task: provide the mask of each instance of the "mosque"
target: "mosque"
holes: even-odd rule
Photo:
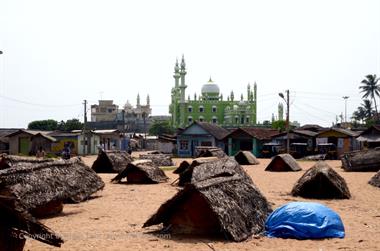
[[[171,123],[174,128],[183,128],[189,125],[195,121],[212,123],[225,127],[246,127],[256,125],[257,113],[257,87],[256,82],[251,90],[251,84],[248,84],[245,98],[242,93],[240,99],[236,101],[233,90],[225,101],[220,91],[219,86],[212,81],[211,76],[207,83],[202,86],[201,93],[198,97],[195,93],[192,101],[190,98],[190,94],[186,100],[186,93],[185,93],[187,86],[185,82],[186,70],[186,66],[184,56],[182,56],[181,64],[179,66],[178,59],[175,64],[174,71],[175,86],[172,88],[171,95],[171,103],[169,108],[169,112],[171,115]]]

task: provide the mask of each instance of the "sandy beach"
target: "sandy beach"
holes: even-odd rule
[[[337,212],[342,218],[346,232],[346,237],[342,239],[310,240],[278,239],[263,237],[252,238],[240,243],[230,242],[220,239],[212,239],[207,237],[166,235],[158,236],[149,232],[160,229],[160,225],[143,229],[142,225],[158,208],[161,204],[170,198],[178,191],[177,187],[169,185],[179,176],[172,173],[172,169],[164,172],[170,178],[169,182],[155,185],[141,185],[111,184],[110,181],[116,174],[99,174],[106,184],[104,190],[95,194],[95,198],[79,204],[66,204],[62,213],[55,217],[40,220],[64,238],[65,243],[59,248],[55,248],[28,238],[24,250],[122,250],[247,250],[380,250],[380,190],[368,184],[369,179],[375,174],[374,172],[362,173],[349,173],[342,170],[340,161],[328,161],[329,165],[333,167],[347,182],[352,196],[350,200],[308,200],[288,195],[297,179],[316,162],[310,161],[299,161],[303,170],[299,172],[287,172],[283,173],[265,172],[264,170],[270,159],[260,159],[260,164],[253,166],[243,166],[256,184],[272,205],[273,209],[279,206],[292,201],[313,201],[323,203]],[[91,166],[96,156],[82,157],[86,164]],[[174,159],[176,164],[180,163],[181,159]]]

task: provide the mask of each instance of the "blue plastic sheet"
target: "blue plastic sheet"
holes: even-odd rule
[[[337,238],[344,238],[345,235],[344,226],[339,215],[329,208],[319,203],[307,202],[294,202],[283,205],[270,214],[265,223],[266,231],[266,236],[271,237],[287,238],[306,239]]]

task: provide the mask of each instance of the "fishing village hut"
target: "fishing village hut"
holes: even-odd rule
[[[342,168],[346,171],[356,171],[360,172],[367,171],[379,171],[380,169],[380,148],[373,148],[375,149],[370,149],[366,150],[349,152],[344,154],[343,155],[341,159],[342,163]]]
[[[380,189],[380,171],[379,171],[370,179],[369,184],[370,184],[376,187],[379,187]]]
[[[284,172],[289,171],[298,171],[302,170],[301,168],[295,159],[289,154],[279,154],[274,157],[268,165],[265,170],[266,171]]]
[[[344,179],[334,170],[325,162],[319,160],[313,167],[306,171],[302,177],[297,181],[292,190],[291,193],[294,196],[298,196],[306,198],[325,199],[349,199],[351,196],[349,189]]]
[[[153,153],[149,153],[147,154],[140,154],[139,157],[141,159],[151,160],[153,163],[154,164],[158,166],[173,166],[174,164],[173,162],[170,154]]]
[[[14,155],[1,154],[0,157],[0,169],[4,169],[9,168],[20,163],[27,163],[38,164],[42,163],[51,162],[55,160],[53,159],[46,158],[26,157]]]
[[[93,194],[104,187],[104,183],[98,175],[78,158],[74,158],[67,160],[60,159],[55,161],[37,164],[25,163],[21,163],[8,169],[0,170],[0,195],[12,195],[18,199],[22,206],[34,215],[38,217],[42,217],[56,214],[62,211],[64,201],[74,202],[77,203],[87,199]]]
[[[256,157],[251,153],[253,152],[247,151],[239,151],[234,157],[237,162],[241,165],[255,165],[259,164],[259,162]]]
[[[158,183],[165,182],[169,179],[161,169],[157,166],[150,160],[138,160],[132,162],[128,164],[126,168],[110,181],[116,183],[120,183],[123,178],[127,178],[127,182],[131,184],[154,184]]]
[[[208,179],[192,184],[188,184],[172,198],[160,206],[156,213],[152,216],[144,223],[143,227],[146,227],[163,223],[163,231],[169,231],[173,234],[189,234],[221,236],[228,240],[236,241],[236,242],[245,240],[254,234],[259,234],[264,231],[265,221],[268,215],[272,210],[267,200],[254,185],[242,176],[221,176]]]
[[[125,169],[127,167],[128,163],[132,162],[132,158],[126,151],[114,150],[104,150],[100,149],[98,155],[97,159],[93,162],[92,168],[95,172],[100,173],[119,173]]]
[[[251,179],[237,162],[232,158],[226,157],[224,158],[213,158],[215,159],[207,158],[202,158],[194,160],[188,169],[179,174],[178,186],[183,186],[188,183],[193,183],[217,177],[239,176],[251,183],[253,183]]]
[[[205,157],[215,157],[222,158],[226,156],[226,154],[221,148],[215,147],[206,147],[200,146],[202,147],[196,147],[196,158]]]
[[[186,160],[181,162],[178,168],[176,168],[172,173],[179,174],[183,172],[191,166],[193,167],[201,164],[207,162],[214,161],[218,159],[217,157],[205,157],[203,158],[198,158],[194,159],[190,162],[186,161]]]
[[[178,167],[172,172],[175,174],[179,174],[188,168],[188,167],[192,164],[185,160],[183,161],[182,161]]]
[[[22,251],[26,241],[26,236],[50,245],[60,247],[63,242],[61,238],[50,229],[38,221],[22,208],[18,206],[20,205],[16,202],[16,198],[7,196],[0,196],[0,251]]]

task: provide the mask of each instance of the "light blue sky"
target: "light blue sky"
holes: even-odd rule
[[[350,96],[347,107],[349,117],[361,101],[358,86],[366,74],[380,74],[380,0],[334,1],[165,1],[134,1],[56,0],[34,1],[2,0],[0,4],[0,50],[5,51],[0,57],[0,127],[26,127],[31,120],[48,119],[64,120],[72,118],[83,118],[83,100],[87,99],[93,105],[101,96],[105,99],[112,99],[121,106],[128,100],[135,105],[137,93],[141,95],[144,102],[146,95],[150,94],[154,115],[168,114],[170,91],[174,83],[172,76],[175,59],[185,53],[188,71],[187,80],[188,88],[187,93],[192,96],[207,82],[210,75],[219,86],[225,98],[233,89],[236,97],[246,93],[246,84],[258,82],[258,121],[270,119],[280,101],[277,92],[291,89],[291,120],[328,126],[344,111],[344,101],[341,96]]]

